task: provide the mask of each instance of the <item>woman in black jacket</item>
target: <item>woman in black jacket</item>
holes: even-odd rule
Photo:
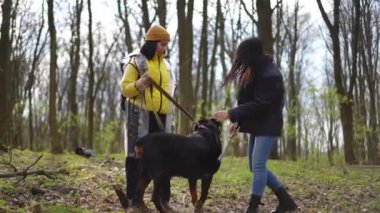
[[[250,170],[253,174],[251,189],[251,195],[249,204],[245,212],[248,213],[257,212],[258,207],[266,185],[273,190],[279,200],[279,204],[274,212],[294,211],[298,207],[274,174],[266,168],[266,164],[271,151],[281,133],[283,125],[283,119],[282,112],[284,104],[284,88],[282,75],[276,67],[271,57],[264,54],[262,42],[259,38],[250,38],[241,42],[238,46],[234,62],[229,73],[225,79],[224,84],[234,82],[239,86],[238,99],[238,106],[228,110],[223,110],[215,112],[213,117],[219,120],[229,120],[233,123],[230,130],[233,134],[237,131],[246,133],[250,133],[250,137],[248,149],[249,163]]]

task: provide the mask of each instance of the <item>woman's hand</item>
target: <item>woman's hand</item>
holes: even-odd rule
[[[147,73],[146,73],[138,79],[135,83],[136,87],[140,93],[141,92],[144,91],[146,88],[150,86],[151,82],[151,80]]]
[[[220,110],[222,111],[218,111],[214,113],[212,117],[219,121],[223,121],[229,119],[229,115],[227,110]]]
[[[229,133],[232,135],[234,135],[239,132],[239,127],[237,123],[232,123],[230,126]]]

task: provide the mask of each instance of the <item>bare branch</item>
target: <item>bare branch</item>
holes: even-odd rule
[[[275,9],[279,8],[282,3],[282,0],[277,0],[276,5],[271,9],[271,13],[273,13]]]
[[[331,33],[333,26],[327,15],[327,14],[321,2],[321,0],[317,0],[317,3],[322,16],[327,26]]]
[[[253,14],[251,14],[247,8],[245,3],[244,0],[242,0],[240,1],[242,6],[243,6],[243,8],[246,13],[255,24],[257,24],[257,22],[254,17]]]
[[[67,172],[66,169],[63,168],[56,170],[43,170],[25,171],[26,170],[17,172],[0,174],[0,178],[10,178],[19,176],[23,176],[25,178],[21,178],[24,179],[29,175],[43,175],[48,177],[49,178],[53,179],[55,178],[50,175],[61,173],[65,173]]]

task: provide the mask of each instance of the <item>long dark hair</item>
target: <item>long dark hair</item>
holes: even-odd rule
[[[264,54],[263,45],[262,41],[259,38],[253,37],[242,41],[239,45],[236,52],[234,61],[229,72],[226,77],[222,85],[225,85],[232,82],[237,83],[244,85],[250,82],[254,77],[254,75],[259,75],[263,70],[263,65],[269,61],[274,60],[269,56]]]
[[[155,54],[157,46],[158,41],[145,41],[145,42],[140,49],[140,53],[141,53],[149,60],[151,60]]]

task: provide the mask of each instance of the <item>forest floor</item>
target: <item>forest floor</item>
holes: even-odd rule
[[[39,175],[18,176],[10,178],[0,178],[0,212],[123,212],[119,201],[113,188],[114,184],[120,184],[124,187],[124,159],[122,154],[108,156],[100,155],[87,159],[73,154],[53,155],[49,153],[41,153],[13,150],[11,159],[7,153],[0,153],[0,176],[7,173],[14,174],[16,170],[20,172],[25,171],[30,172],[38,170],[53,171],[60,172],[49,176]],[[344,165],[336,166],[329,166],[323,163],[278,161],[269,161],[269,167],[287,187],[299,206],[298,212],[380,212],[380,169],[373,167],[352,167]],[[221,167],[214,177],[209,193],[209,197],[204,206],[204,212],[228,213],[237,212],[243,212],[248,201],[251,175],[247,167],[247,158],[224,157]],[[172,182],[172,191],[171,206],[179,212],[193,212],[189,197],[187,181],[179,178],[174,178]],[[276,198],[267,188],[263,200],[264,206],[260,206],[260,212],[270,212],[277,204]],[[156,212],[150,199],[151,191],[151,183],[145,196],[145,201],[151,212]],[[27,168],[43,154],[42,158],[28,170]]]

